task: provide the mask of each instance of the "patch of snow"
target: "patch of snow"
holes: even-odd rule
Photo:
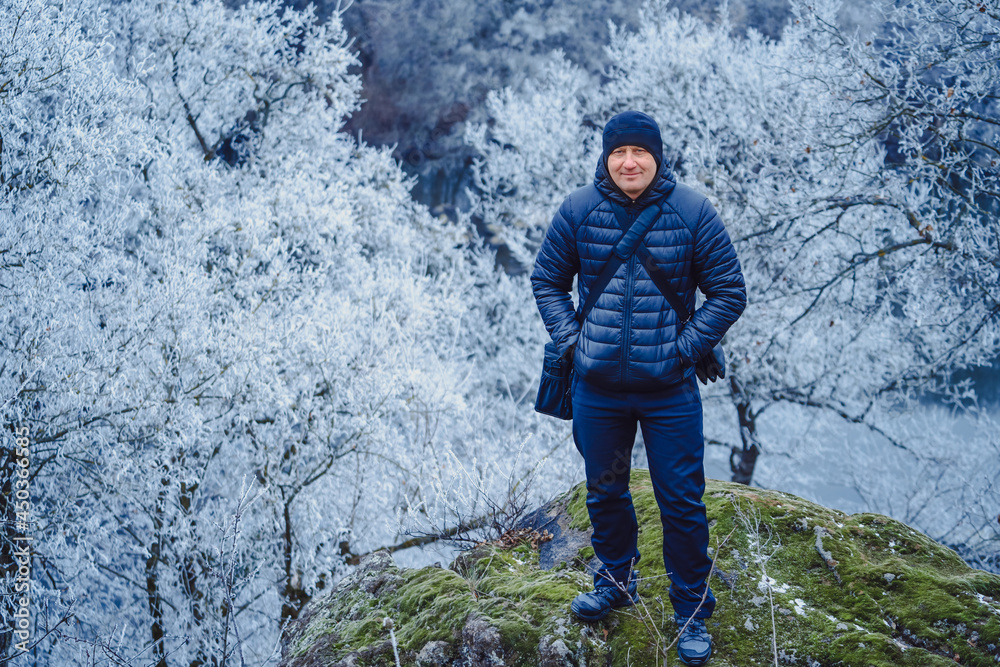
[[[981,604],[986,605],[994,614],[1000,615],[1000,608],[994,605],[996,602],[993,598],[985,596],[981,593],[977,593],[976,596],[978,600]]]
[[[763,593],[767,593],[768,589],[776,593],[785,593],[789,590],[789,586],[785,584],[778,585],[776,580],[768,576],[762,576],[761,580],[758,583],[758,589]]]

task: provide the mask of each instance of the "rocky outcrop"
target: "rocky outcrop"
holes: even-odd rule
[[[711,480],[706,495],[716,567],[711,584],[719,605],[708,626],[717,643],[713,667],[765,664],[820,666],[1000,665],[1000,577],[970,568],[952,551],[900,522],[875,514],[846,515],[786,494]],[[572,619],[567,605],[578,592],[589,590],[594,561],[582,484],[525,518],[523,528],[552,533],[552,540],[481,546],[462,555],[448,568],[399,569],[386,551],[369,556],[328,595],[313,600],[286,634],[281,667],[395,665],[394,639],[402,665],[533,666],[663,665],[664,648],[674,639],[661,550],[662,530],[647,471],[635,470],[630,484],[640,526],[640,606],[617,610],[598,624],[585,624]],[[678,664],[671,648],[667,664]]]

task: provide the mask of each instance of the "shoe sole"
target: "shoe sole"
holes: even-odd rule
[[[693,661],[687,661],[678,653],[678,657],[681,663],[690,667],[700,667],[704,665],[708,662],[712,655],[714,651],[714,646],[713,649],[710,649],[709,654],[705,658],[697,659]]]

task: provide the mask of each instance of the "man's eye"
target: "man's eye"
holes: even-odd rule
[[[645,152],[644,149],[640,148],[633,149],[635,153],[640,154]]]

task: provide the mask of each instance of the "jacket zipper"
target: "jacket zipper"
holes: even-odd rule
[[[633,253],[629,258],[626,264],[626,285],[624,305],[622,339],[622,356],[620,378],[623,390],[627,385],[628,365],[630,354],[630,343],[631,303],[633,295],[635,254]],[[631,202],[625,207],[631,221],[634,222],[635,212],[635,202]]]
[[[630,335],[631,305],[633,286],[633,265],[635,258],[633,254],[629,259],[626,265],[626,289],[623,318],[623,330],[622,335],[623,343],[622,348],[621,381],[623,390],[627,385],[627,372],[630,353]]]

